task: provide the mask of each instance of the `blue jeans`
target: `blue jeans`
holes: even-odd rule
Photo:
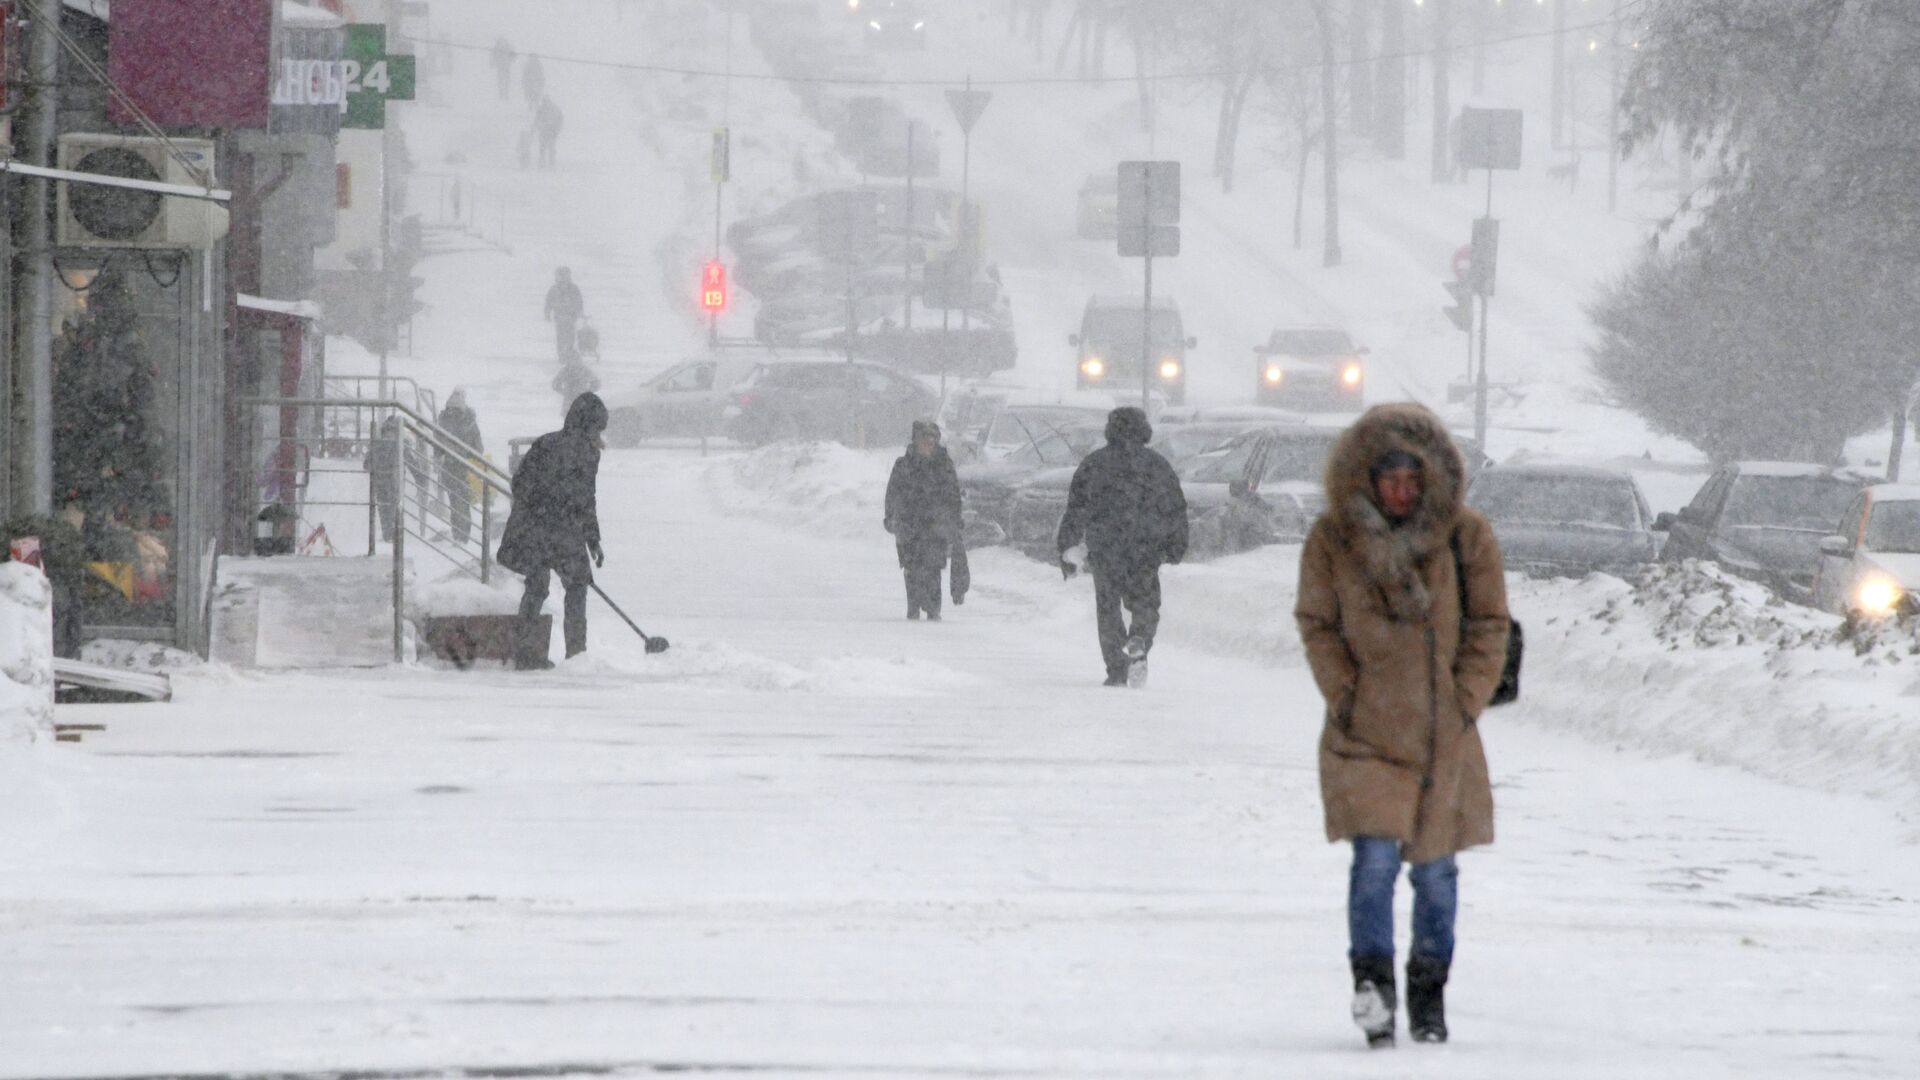
[[[1350,958],[1394,955],[1393,896],[1401,864],[1399,841],[1386,838],[1364,836],[1355,838],[1348,904],[1350,931]],[[1409,876],[1414,890],[1411,954],[1449,963],[1453,952],[1458,870],[1452,855],[1412,866]]]

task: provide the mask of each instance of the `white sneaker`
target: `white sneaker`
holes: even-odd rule
[[[1148,661],[1144,658],[1133,660],[1129,663],[1126,679],[1126,685],[1130,688],[1137,689],[1142,688],[1146,685],[1148,673]]]

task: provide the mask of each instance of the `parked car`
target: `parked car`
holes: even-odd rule
[[[1065,510],[1074,468],[1066,467],[1037,471],[1016,486],[1003,514],[1009,542],[1027,553],[1042,557],[1051,554],[1058,524]],[[1252,430],[1270,426],[1270,422],[1213,421],[1198,423],[1156,425],[1155,435],[1149,447],[1168,459],[1179,473],[1190,463],[1205,456],[1219,457],[1236,437]]]
[[[1174,405],[1185,403],[1187,353],[1197,346],[1197,339],[1187,337],[1177,304],[1170,298],[1155,298],[1150,322],[1144,315],[1140,298],[1096,295],[1086,303],[1080,332],[1069,337],[1069,344],[1078,349],[1076,367],[1079,387],[1132,392],[1141,389],[1143,368],[1150,363],[1148,386]],[[1150,347],[1151,355],[1142,352]]]
[[[1865,488],[1847,507],[1839,521],[1839,532],[1820,540],[1820,558],[1814,588],[1815,606],[1851,617],[1920,616],[1920,485],[1882,485]]]
[[[1325,505],[1324,476],[1327,459],[1342,431],[1341,427],[1305,424],[1261,427],[1241,434],[1222,447],[1191,459],[1180,471],[1188,503],[1194,557],[1219,556],[1274,543],[1301,541]]]
[[[643,438],[658,436],[701,437],[720,434],[722,412],[731,399],[730,389],[752,370],[755,364],[767,358],[765,353],[719,354],[693,359],[666,369],[628,395],[603,394],[610,399],[606,442],[613,447],[633,447]]]
[[[1661,545],[1652,530],[1652,515],[1633,475],[1622,470],[1573,465],[1527,464],[1495,466],[1479,473],[1467,490],[1466,501],[1488,518],[1499,541],[1506,567],[1540,577],[1581,576],[1591,572],[1624,573],[1655,560]]]
[[[855,446],[885,446],[905,442],[912,422],[932,415],[939,399],[935,391],[917,378],[879,364],[822,355],[762,360],[731,390],[731,401],[722,411],[723,432],[733,439],[758,445],[784,440],[807,439],[838,441]]]
[[[1068,404],[1014,404],[1004,408],[978,432],[971,457],[982,462],[994,462],[1026,449],[1039,439],[1067,427],[1100,427],[1104,422],[1108,409],[1095,406]]]
[[[988,537],[987,526],[998,534],[991,537],[994,542],[1014,536],[1015,531],[1011,508],[1016,494],[1029,479],[1045,471],[1070,470],[1104,442],[1104,423],[1079,420],[1041,426],[1027,443],[996,460],[961,466],[958,470],[970,536]]]
[[[1266,344],[1255,348],[1255,398],[1259,403],[1309,411],[1357,411],[1363,407],[1366,373],[1363,357],[1370,351],[1354,343],[1346,331],[1334,328],[1275,328]]]
[[[1821,555],[1820,540],[1830,535],[1845,509],[1868,483],[1863,479],[1813,464],[1749,461],[1726,464],[1713,473],[1688,505],[1676,514],[1658,515],[1654,528],[1669,533],[1658,557],[1663,563],[1692,559],[1714,562],[1730,572],[1765,583],[1784,599],[1811,604],[1814,569]]]
[[[1079,189],[1076,216],[1076,235],[1082,239],[1111,240],[1117,238],[1118,183],[1116,174],[1111,171],[1091,175]]]

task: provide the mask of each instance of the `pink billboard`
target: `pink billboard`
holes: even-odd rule
[[[266,129],[269,117],[272,63],[272,0],[113,0],[109,25],[109,75],[136,105],[160,126]],[[117,123],[131,123],[135,117],[115,98],[109,104],[109,117]]]

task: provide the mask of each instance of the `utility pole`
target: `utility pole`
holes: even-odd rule
[[[1431,181],[1436,184],[1449,182],[1452,177],[1451,155],[1449,151],[1450,89],[1450,30],[1451,14],[1448,0],[1431,0],[1431,16],[1433,20],[1432,95]]]
[[[53,258],[51,229],[52,189],[50,180],[37,176],[26,181],[22,232],[23,302],[17,312],[26,323],[15,336],[17,363],[14,371],[25,428],[15,432],[13,491],[14,510],[44,515],[52,512],[52,292]],[[44,0],[33,8],[27,45],[28,102],[24,112],[25,154],[30,164],[51,168],[56,147],[60,69],[59,4]]]
[[[1553,0],[1551,48],[1550,124],[1551,145],[1557,149],[1565,145],[1567,75],[1565,49],[1567,0]]]
[[[913,325],[913,306],[914,300],[913,277],[913,247],[915,231],[914,212],[915,122],[909,118],[906,131],[906,169],[904,229],[902,247],[903,251],[904,301],[903,326],[905,331],[911,332]]]
[[[1615,0],[1612,11],[1610,29],[1610,89],[1608,115],[1608,213],[1616,212],[1618,199],[1619,142],[1619,121],[1621,106],[1621,61],[1620,0]]]
[[[733,44],[735,35],[734,14],[737,0],[727,0],[726,9],[725,74],[723,80],[722,128],[716,140],[713,176],[715,191],[715,213],[713,262],[721,262],[723,239],[723,192],[730,168],[730,104],[733,63]],[[719,310],[710,311],[709,336],[709,348],[716,350],[719,346],[718,319]]]

